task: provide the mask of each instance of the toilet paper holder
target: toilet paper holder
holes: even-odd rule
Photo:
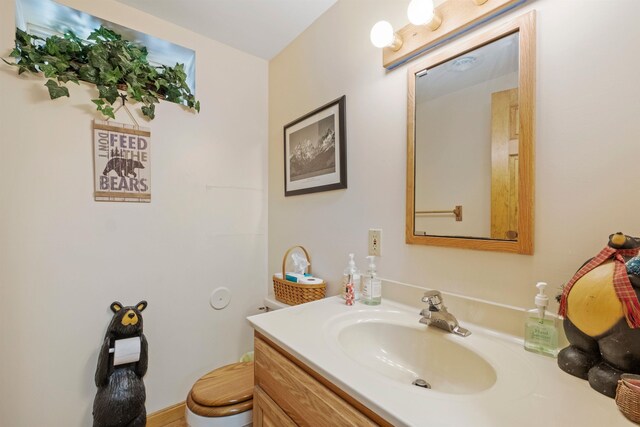
[[[124,364],[137,362],[140,360],[141,348],[141,341],[140,337],[134,337],[130,338],[122,339],[114,341],[114,347],[109,347],[109,353],[114,355],[113,360],[113,365],[116,366]]]

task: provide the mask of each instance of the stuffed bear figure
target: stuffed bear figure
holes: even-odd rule
[[[558,364],[561,369],[570,374],[589,381],[590,386],[597,391],[609,397],[615,397],[617,383],[622,373],[640,374],[640,303],[638,299],[640,295],[640,260],[637,256],[640,249],[640,239],[617,233],[610,236],[608,245],[596,256],[583,265],[569,282],[564,286],[560,307],[560,315],[564,316],[563,326],[570,345],[558,354]]]
[[[146,374],[148,362],[148,347],[146,339],[143,333],[143,321],[141,313],[147,306],[147,301],[142,301],[135,306],[128,306],[124,307],[117,301],[112,303],[110,307],[114,315],[108,327],[99,355],[95,378],[95,382],[98,389],[94,400],[93,411],[94,427],[137,427],[146,425],[146,410],[145,405],[146,395],[144,383],[142,378]],[[114,365],[114,353],[109,350],[115,348],[116,341],[130,338],[140,338],[140,349],[139,360],[135,362]]]

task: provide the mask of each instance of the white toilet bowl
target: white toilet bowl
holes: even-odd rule
[[[253,387],[253,362],[240,362],[219,368],[203,376],[194,384],[187,398],[185,416],[187,424],[191,427],[244,427],[252,425],[253,403],[252,395]],[[288,307],[288,305],[277,301],[272,297],[266,297],[263,302],[269,311]]]
[[[238,414],[220,417],[206,417],[195,414],[187,406],[186,411],[186,422],[191,427],[243,427],[252,425],[252,415],[253,411],[252,409]]]

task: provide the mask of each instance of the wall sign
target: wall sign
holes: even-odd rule
[[[118,123],[110,121],[94,120],[93,126],[94,132],[94,197],[96,201],[133,202],[151,202],[150,181],[150,150],[151,136],[150,129]]]

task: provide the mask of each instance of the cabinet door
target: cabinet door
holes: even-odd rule
[[[273,400],[257,385],[254,390],[254,394],[253,401],[254,405],[253,422],[255,427],[295,427],[297,426]]]
[[[261,388],[285,414],[299,426],[308,427],[334,427],[338,426],[371,427],[378,425],[344,399],[301,368],[265,341],[257,337],[254,342],[255,358],[255,384]]]

